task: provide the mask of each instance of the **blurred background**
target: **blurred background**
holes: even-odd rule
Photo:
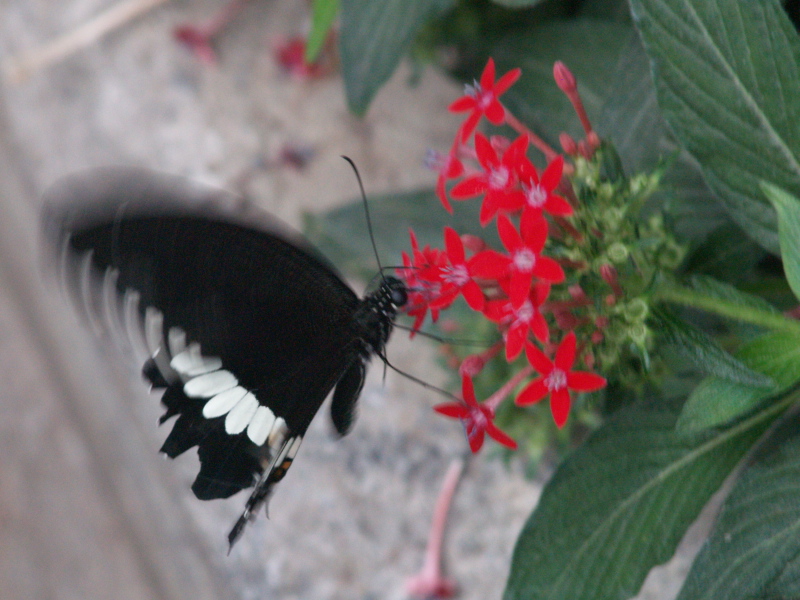
[[[140,1],[100,0],[0,0],[0,53],[4,67],[0,88],[0,407],[0,599],[210,599],[214,598],[405,599],[404,581],[421,567],[434,502],[447,466],[468,447],[458,424],[435,416],[430,407],[441,400],[415,384],[374,364],[361,399],[359,420],[349,437],[337,441],[324,407],[310,429],[295,464],[270,505],[270,520],[261,516],[227,557],[227,533],[242,509],[245,496],[202,504],[189,491],[197,466],[194,450],[171,462],[156,453],[169,429],[155,427],[160,411],[157,395],[149,395],[134,365],[85,332],[53,281],[42,274],[38,226],[41,193],[65,174],[100,165],[128,165],[162,170],[233,191],[299,229],[305,216],[348,204],[359,192],[343,153],[357,164],[369,195],[433,187],[436,174],[424,167],[425,150],[447,151],[461,119],[445,110],[462,92],[462,85],[432,67],[418,74],[403,63],[360,118],[349,113],[335,56],[322,76],[298,75],[282,50],[309,31],[309,4],[299,0],[250,0],[214,41],[215,65],[175,41],[175,27],[208,23],[224,3],[213,0]],[[521,465],[502,463],[491,449],[470,461],[456,497],[445,546],[446,572],[458,581],[461,599],[500,598],[516,536],[539,496],[540,483],[525,477]],[[55,39],[81,30],[87,22],[121,5],[142,10],[99,39],[49,64],[26,62]],[[395,365],[427,381],[443,382],[434,346],[397,331],[387,353]],[[640,598],[671,598],[687,561],[680,559],[668,571],[654,574]],[[375,270],[373,257],[368,254],[361,268]],[[396,264],[400,256],[382,256],[385,263]],[[364,282],[352,281],[359,294]]]

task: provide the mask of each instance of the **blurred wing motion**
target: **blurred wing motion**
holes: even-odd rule
[[[161,451],[173,458],[197,445],[201,468],[191,488],[199,499],[224,498],[255,484],[244,512],[229,536],[231,546],[286,472],[315,413],[334,386],[333,423],[342,436],[349,430],[369,357],[382,354],[398,307],[405,303],[405,288],[399,280],[385,277],[379,289],[361,300],[308,244],[264,216],[234,209],[224,193],[190,187],[185,181],[141,171],[102,170],[62,181],[47,196],[43,220],[46,239],[53,252],[59,273],[84,318],[94,330],[119,332],[144,358],[143,373],[154,388],[163,388],[164,420],[177,417]]]

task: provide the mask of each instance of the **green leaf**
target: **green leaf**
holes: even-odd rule
[[[336,17],[339,11],[339,0],[313,0],[312,5],[312,15],[311,30],[308,37],[305,54],[305,61],[312,64],[316,59],[326,39]]]
[[[684,147],[697,159],[711,188],[726,204],[733,219],[755,240],[770,251],[778,251],[778,242],[775,216],[759,186],[761,179],[775,183],[794,193],[800,193],[800,130],[796,127],[800,119],[800,68],[800,43],[778,0],[747,1],[741,0],[631,0],[634,19],[651,60],[660,105],[666,120]]]
[[[699,329],[685,322],[665,310],[653,311],[653,328],[658,332],[659,340],[672,346],[686,358],[692,361],[694,365],[700,372],[741,384],[754,387],[771,388],[775,385],[770,378],[758,372],[754,371],[720,347],[712,338]]]
[[[676,427],[683,433],[700,431],[712,427],[723,425],[753,410],[767,397],[784,392],[800,380],[800,335],[792,332],[772,332],[758,338],[742,346],[736,353],[736,358],[754,370],[764,374],[774,380],[775,385],[767,389],[746,386],[715,377],[710,377],[702,381],[692,393],[684,406]]]
[[[752,462],[742,474],[723,505],[713,532],[696,559],[677,600],[700,600],[787,599],[800,597],[800,478],[800,421],[795,417],[782,425],[756,454]]]
[[[353,113],[363,115],[377,92],[393,73],[403,55],[408,51],[417,33],[423,25],[452,6],[455,0],[341,0],[340,54],[348,104]]]
[[[650,569],[669,558],[688,527],[711,496],[776,415],[775,411],[764,413],[731,429],[691,438],[677,435],[674,428],[679,406],[659,399],[646,406],[639,405],[622,410],[589,438],[585,444],[563,463],[545,489],[537,507],[526,523],[516,545],[504,600],[624,600],[636,594]]]
[[[740,227],[730,222],[722,224],[712,231],[702,243],[695,248],[685,262],[683,269],[690,273],[700,273],[728,281],[735,281],[743,278],[750,274],[752,269],[766,254],[759,246],[743,233]]]
[[[731,285],[714,279],[711,277],[700,275],[696,275],[691,280],[692,286],[695,290],[702,293],[707,296],[722,300],[737,306],[749,308],[759,311],[779,315],[779,311],[764,299],[742,291]]]
[[[779,241],[784,270],[789,284],[796,298],[800,298],[800,199],[780,188],[765,182],[762,187],[764,192],[775,208],[778,215]]]
[[[401,251],[410,251],[409,228],[413,228],[421,246],[428,244],[438,247],[443,247],[443,226],[450,225],[460,233],[469,233],[480,236],[490,244],[500,245],[495,230],[480,228],[478,216],[480,205],[476,202],[461,202],[454,214],[450,216],[442,207],[433,189],[426,189],[397,194],[392,194],[370,197],[368,202],[376,245],[383,265],[401,265]],[[327,257],[344,272],[368,278],[375,275],[377,267],[367,228],[363,202],[359,200],[322,214],[305,216],[304,231],[309,240]]]

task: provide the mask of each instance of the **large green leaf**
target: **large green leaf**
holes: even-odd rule
[[[730,221],[715,228],[707,238],[693,250],[689,257],[684,261],[683,270],[690,273],[700,273],[711,276],[724,281],[735,281],[749,276],[759,260],[763,259],[766,254],[758,245],[743,233],[740,227]]]
[[[772,182],[796,194],[800,193],[800,103],[796,102],[800,95],[800,43],[778,0],[631,0],[634,18],[651,61],[659,100],[664,116],[682,144],[698,161],[710,186],[726,204],[734,220],[767,250],[777,252],[778,242],[775,215],[759,186],[761,180]]]
[[[666,310],[653,311],[652,325],[658,336],[659,341],[671,345],[677,351],[692,362],[699,372],[716,376],[734,382],[754,387],[770,388],[775,384],[770,378],[750,368],[727,352],[712,338],[701,330],[685,322]]]
[[[758,453],[737,482],[724,504],[712,535],[699,554],[677,600],[726,600],[763,599],[788,600],[800,597],[800,449],[800,422],[796,417],[784,423]]]
[[[453,5],[455,0],[341,0],[340,53],[344,80],[349,107],[356,114],[363,114],[380,87],[389,79],[403,55],[407,52],[420,28],[431,19]]]
[[[796,298],[800,298],[800,199],[773,185],[764,184],[763,188],[765,193],[775,208],[778,216],[780,249],[785,273],[789,284]]]
[[[624,409],[590,437],[585,444],[563,463],[545,489],[538,506],[525,525],[516,545],[504,600],[623,600],[636,594],[650,569],[668,559],[688,527],[708,500],[755,441],[778,414],[775,410],[763,413],[728,430],[690,437],[676,434],[674,426],[680,406],[660,400],[649,405]]]
[[[691,432],[722,425],[755,409],[765,398],[786,390],[800,381],[800,335],[792,331],[779,331],[766,334],[742,346],[735,354],[736,358],[754,370],[764,374],[774,380],[775,385],[767,388],[748,386],[718,377],[710,377],[702,381],[692,393],[684,406],[676,427],[683,432]]]

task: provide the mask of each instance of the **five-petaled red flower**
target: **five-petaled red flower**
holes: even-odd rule
[[[517,445],[512,438],[503,432],[493,423],[494,415],[494,410],[490,407],[478,402],[475,395],[472,379],[467,376],[462,376],[462,395],[465,402],[455,402],[437,405],[433,409],[448,417],[461,419],[464,425],[471,450],[475,454],[483,445],[485,434],[487,434],[499,443],[512,449],[516,449]]]
[[[513,208],[522,208],[524,212],[531,211],[539,213],[543,211],[556,216],[566,216],[574,213],[571,205],[563,198],[553,192],[559,184],[562,177],[564,162],[563,157],[559,156],[549,163],[540,177],[536,168],[524,154],[517,163],[519,180],[522,193],[518,197],[522,202]]]
[[[465,95],[453,102],[448,109],[452,112],[459,112],[472,111],[461,127],[457,138],[464,142],[469,138],[483,115],[494,125],[500,125],[505,119],[505,110],[498,98],[512,86],[521,75],[521,68],[514,68],[495,82],[495,68],[494,61],[490,57],[481,76],[480,81],[471,86],[466,86]]]
[[[431,281],[431,283],[441,283],[437,298],[432,298],[429,303],[431,308],[442,309],[450,305],[461,292],[468,304],[473,310],[480,311],[484,308],[484,295],[477,283],[473,280],[471,270],[471,261],[467,261],[463,243],[457,232],[449,227],[445,227],[444,233],[446,253],[448,264],[439,265],[437,269],[424,269],[420,276]]]
[[[552,283],[559,283],[566,278],[561,266],[554,259],[540,255],[546,241],[548,230],[547,221],[539,214],[529,212],[523,215],[519,232],[505,215],[498,216],[498,229],[502,243],[508,252],[508,256],[493,250],[485,250],[475,255],[471,261],[472,271],[476,276],[499,280],[510,277],[508,292],[513,308],[520,308],[528,296],[534,277]]]
[[[456,185],[451,192],[453,199],[461,200],[485,194],[480,213],[480,223],[484,226],[489,223],[499,210],[509,210],[519,207],[521,199],[517,176],[518,164],[524,156],[528,148],[529,138],[525,135],[520,136],[510,144],[500,158],[487,138],[479,132],[475,134],[475,149],[478,160],[485,171],[467,177]]]
[[[510,362],[516,359],[523,349],[530,331],[540,341],[546,344],[549,340],[549,329],[546,321],[540,310],[541,306],[546,300],[550,292],[550,284],[545,282],[536,282],[531,288],[528,298],[524,300],[521,306],[515,309],[509,298],[491,300],[486,303],[483,313],[488,319],[506,326],[505,341],[506,358]],[[501,282],[501,286],[507,292],[508,283]]]
[[[551,411],[555,422],[560,429],[567,420],[571,402],[570,391],[589,392],[603,388],[606,384],[606,379],[594,373],[572,370],[576,357],[576,337],[574,332],[570,332],[561,342],[556,352],[555,360],[551,360],[540,350],[529,341],[526,345],[526,355],[531,365],[540,373],[539,377],[528,384],[516,399],[516,404],[522,406],[538,402],[549,394]]]

